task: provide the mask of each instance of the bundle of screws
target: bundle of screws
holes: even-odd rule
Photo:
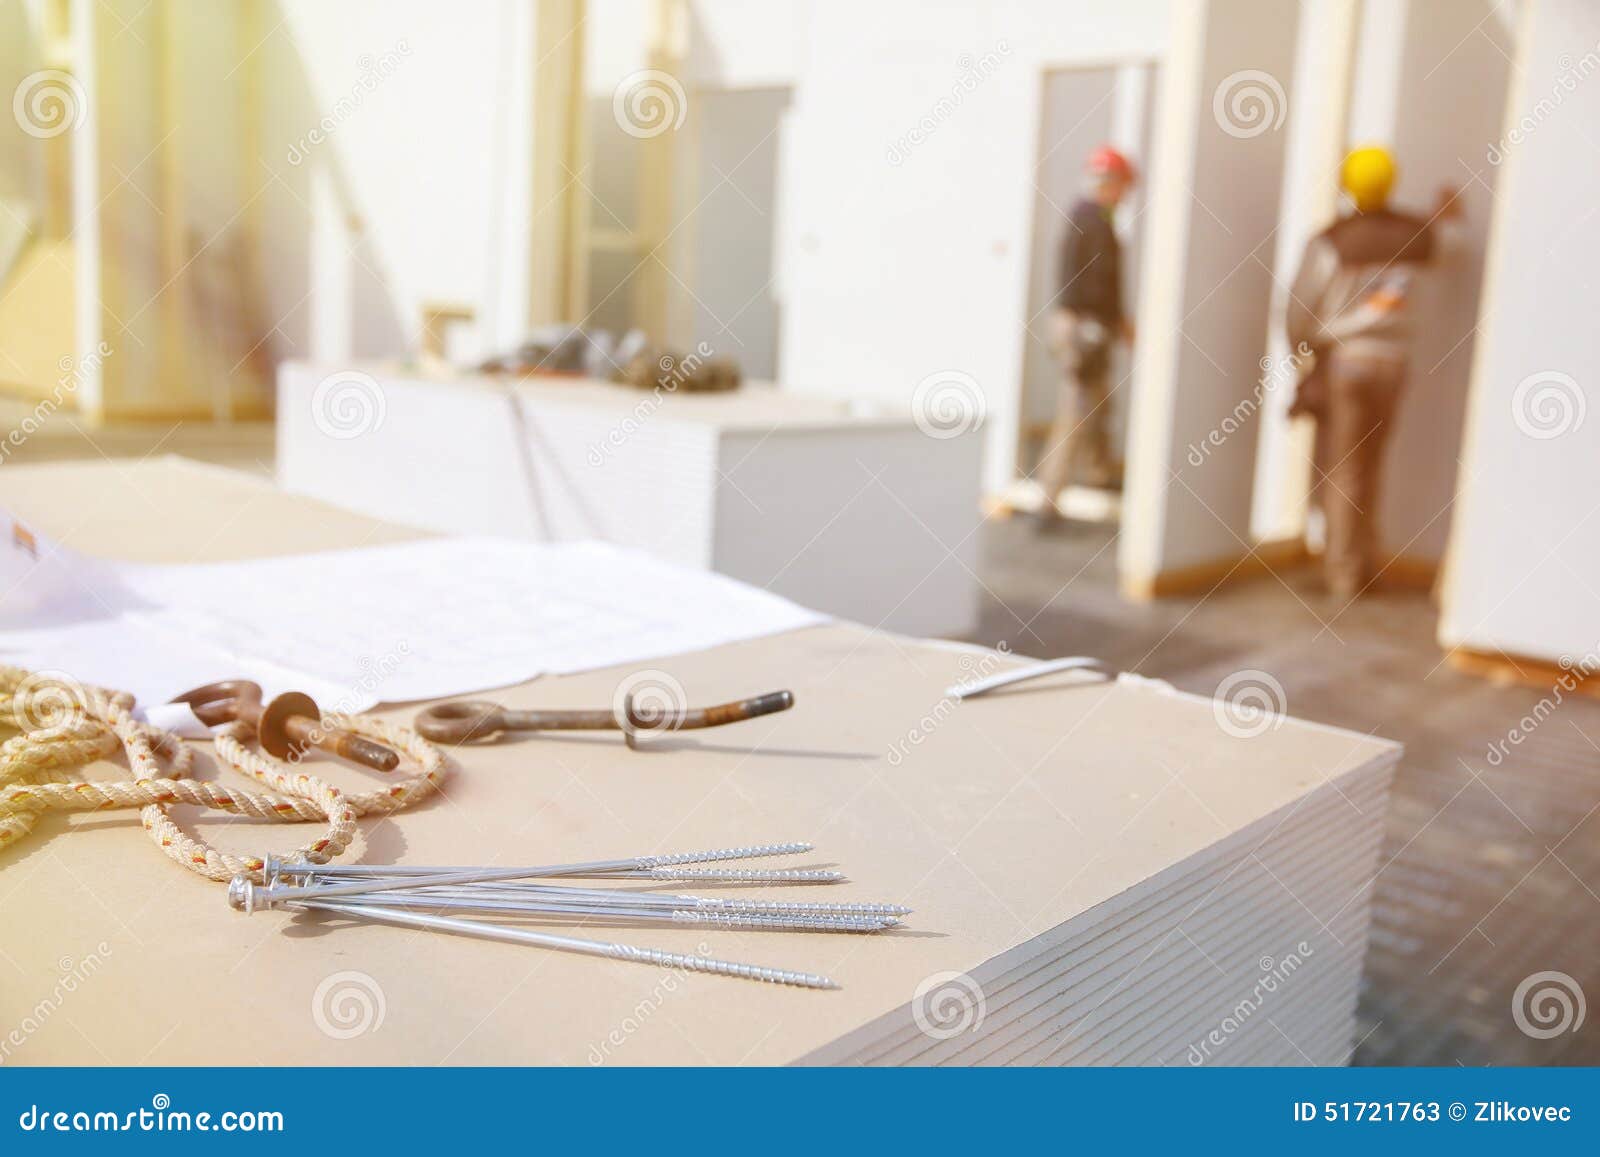
[[[772,869],[702,865],[810,852],[810,843],[786,843],[599,861],[514,868],[316,865],[267,857],[263,886],[242,875],[231,882],[228,894],[231,907],[246,913],[273,908],[323,911],[346,917],[499,940],[611,958],[813,988],[837,987],[825,976],[559,935],[485,920],[466,920],[446,913],[470,913],[507,919],[521,917],[582,922],[671,923],[746,930],[869,933],[894,929],[911,909],[892,904],[734,898],[662,893],[650,886],[672,881],[732,885],[823,885],[845,881],[842,872],[816,868]],[[588,887],[547,881],[569,879],[637,883],[632,887]]]

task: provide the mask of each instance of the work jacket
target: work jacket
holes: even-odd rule
[[[1077,314],[1093,317],[1112,329],[1119,325],[1123,316],[1121,274],[1121,246],[1112,225],[1111,212],[1088,198],[1077,202],[1071,211],[1061,249],[1056,306]]]
[[[1285,319],[1290,346],[1308,345],[1322,360],[1328,353],[1404,364],[1408,356],[1412,329],[1411,309],[1416,277],[1435,254],[1435,233],[1423,219],[1399,212],[1384,210],[1346,215],[1310,240],[1293,286]]]

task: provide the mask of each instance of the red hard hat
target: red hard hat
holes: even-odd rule
[[[1128,182],[1133,182],[1136,178],[1134,167],[1124,154],[1110,145],[1102,144],[1090,153],[1086,162],[1086,169],[1089,173],[1111,175]]]

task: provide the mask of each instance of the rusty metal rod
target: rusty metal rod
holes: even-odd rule
[[[200,686],[175,697],[172,701],[188,703],[201,721],[212,727],[231,721],[241,721],[255,728],[263,748],[276,758],[298,760],[308,748],[315,748],[381,772],[392,772],[400,763],[398,754],[389,748],[350,731],[322,726],[322,711],[310,697],[298,692],[286,692],[263,705],[261,686],[249,680],[230,680]]]
[[[641,710],[629,694],[621,711],[602,709],[556,710],[511,710],[487,700],[468,700],[435,705],[420,711],[413,722],[417,732],[430,741],[457,744],[488,738],[507,731],[584,730],[622,730],[629,747],[636,747],[638,733],[684,730],[714,727],[788,710],[795,703],[792,692],[783,690],[710,707],[655,711]]]

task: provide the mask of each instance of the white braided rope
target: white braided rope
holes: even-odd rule
[[[165,854],[191,871],[221,882],[241,874],[262,880],[262,859],[229,855],[182,831],[166,810],[172,804],[187,803],[278,822],[325,822],[325,834],[293,854],[321,864],[345,851],[354,836],[358,816],[395,812],[440,788],[449,762],[439,749],[407,729],[365,717],[342,717],[336,725],[395,747],[418,765],[419,772],[380,789],[348,795],[292,764],[280,761],[247,746],[253,731],[236,722],[219,730],[213,741],[221,762],[273,789],[268,793],[234,789],[190,778],[195,753],[174,734],[133,718],[131,695],[74,684],[62,694],[59,679],[50,684],[49,711],[37,708],[42,678],[19,668],[0,665],[0,723],[17,727],[21,733],[0,745],[0,851],[29,832],[45,812],[139,808],[142,825]],[[120,751],[124,752],[133,778],[124,781],[84,782],[74,772]]]

